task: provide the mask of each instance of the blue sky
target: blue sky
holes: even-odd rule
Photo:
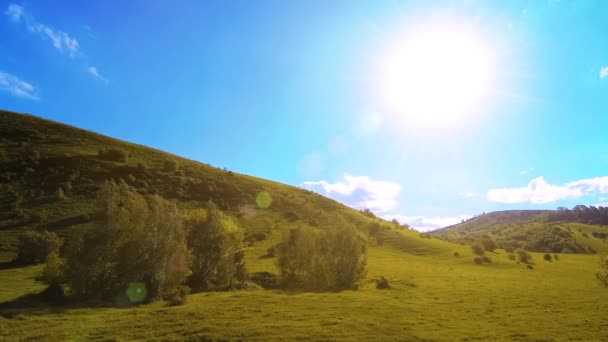
[[[308,188],[358,208],[368,207],[383,217],[394,218],[424,230],[443,226],[478,213],[507,209],[550,208],[608,203],[608,2],[604,1],[356,1],[183,1],[96,2],[58,1],[0,2],[0,108],[41,116],[247,174]]]

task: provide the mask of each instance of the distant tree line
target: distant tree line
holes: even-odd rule
[[[582,223],[591,224],[608,225],[608,207],[598,206],[600,207],[592,206],[578,205],[571,209],[560,207],[555,211],[549,212],[547,218],[548,222],[557,221],[578,222]]]

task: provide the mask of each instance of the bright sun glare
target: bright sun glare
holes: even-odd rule
[[[411,123],[439,125],[461,121],[466,121],[479,110],[488,94],[492,72],[490,65],[491,59],[490,52],[472,32],[451,27],[413,30],[401,39],[387,53],[381,63],[381,69],[379,90],[384,104],[388,110]]]

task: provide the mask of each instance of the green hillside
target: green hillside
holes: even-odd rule
[[[461,223],[431,232],[431,236],[451,242],[472,244],[484,238],[489,238],[495,241],[500,248],[507,249],[524,249],[537,252],[558,253],[595,253],[608,251],[608,242],[605,235],[608,231],[608,225],[596,224],[589,224],[578,222],[575,218],[567,219],[560,215],[561,211],[553,210],[511,210],[484,214]],[[578,220],[587,222],[587,220]]]
[[[125,142],[73,127],[31,116],[4,111],[0,111],[0,236],[5,257],[15,252],[16,235],[22,227],[42,228],[65,234],[71,229],[87,223],[95,218],[96,209],[92,200],[100,184],[107,180],[121,179],[144,194],[158,194],[163,197],[177,201],[182,208],[199,208],[210,199],[223,210],[237,216],[248,233],[280,234],[281,229],[298,226],[328,227],[339,216],[361,228],[375,220],[339,203],[306,190],[221,169],[139,145]],[[257,196],[264,192],[269,193],[272,203],[267,209],[261,209],[256,203]],[[393,227],[385,222],[386,227]]]
[[[608,341],[608,291],[596,281],[597,256],[589,254],[553,254],[549,262],[543,254],[533,253],[530,264],[512,260],[511,253],[501,250],[485,253],[491,262],[477,265],[469,245],[449,242],[396,226],[306,190],[217,168],[152,149],[28,115],[0,111],[0,248],[0,340],[91,341],[278,341],[293,340],[318,341],[558,341],[565,340]],[[109,179],[122,179],[144,194],[157,194],[176,201],[181,208],[198,208],[210,199],[236,218],[247,234],[246,262],[248,271],[278,273],[277,259],[267,252],[283,239],[286,231],[294,227],[311,227],[330,230],[336,220],[345,220],[353,224],[367,239],[368,251],[367,274],[356,289],[336,292],[317,292],[261,288],[255,285],[236,291],[194,293],[182,306],[168,306],[162,301],[126,308],[104,303],[73,303],[52,306],[35,296],[46,287],[37,279],[44,266],[16,266],[9,262],[17,252],[17,236],[26,227],[49,229],[66,237],[97,219],[94,195],[100,184]],[[560,225],[570,229],[576,244],[601,251],[605,243],[590,234],[602,227],[577,223],[544,223],[528,212],[521,212],[522,220],[507,221],[497,213],[485,215],[495,221],[492,226],[517,224]],[[268,207],[258,205],[259,193],[268,193],[272,200]],[[377,289],[377,283],[384,276],[391,289]],[[465,223],[474,228],[475,219]]]

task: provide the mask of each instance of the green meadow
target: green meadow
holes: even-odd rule
[[[219,340],[356,340],[435,341],[454,340],[471,341],[504,340],[527,341],[608,341],[608,291],[595,280],[597,257],[592,255],[561,255],[558,261],[544,261],[541,254],[533,254],[534,270],[505,258],[506,253],[500,250],[491,256],[493,262],[482,266],[472,263],[472,254],[467,246],[459,246],[418,238],[421,245],[432,242],[443,247],[428,255],[414,255],[389,247],[372,247],[369,254],[368,275],[357,290],[323,293],[255,289],[192,294],[184,306],[166,307],[161,301],[132,308],[35,306],[9,310],[12,314],[0,318],[1,339],[10,341],[29,340],[81,341],[189,340],[196,341]],[[44,288],[33,279],[41,267],[0,270],[1,301],[9,301]],[[374,279],[381,276],[387,277],[392,289],[376,290]],[[453,257],[453,251],[459,251],[460,257]]]

